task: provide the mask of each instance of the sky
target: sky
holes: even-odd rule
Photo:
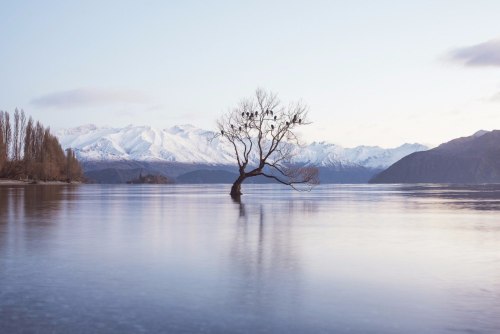
[[[260,87],[277,93],[284,103],[300,100],[309,105],[311,124],[302,128],[301,135],[304,142],[325,141],[350,147],[361,145],[397,146],[407,142],[434,145],[484,129],[500,129],[500,0],[452,1],[195,1],[0,1],[0,110],[11,111],[18,107],[53,129],[73,127],[89,123],[104,126],[148,125],[164,129],[179,124],[191,124],[206,129],[216,129],[217,118]]]

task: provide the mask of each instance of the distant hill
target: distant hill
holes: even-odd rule
[[[375,183],[500,183],[500,130],[492,131],[479,131],[472,136],[455,139],[430,150],[412,153],[398,161],[374,177],[370,182]]]
[[[176,180],[179,183],[191,183],[195,184],[204,183],[233,183],[239,174],[223,170],[198,170],[185,173],[177,177]]]
[[[201,184],[205,183],[210,184],[218,183],[225,184],[230,184],[234,182],[239,175],[235,172],[224,170],[197,170],[195,171],[189,172],[181,175],[176,178],[176,183]],[[246,184],[265,184],[274,183],[277,181],[261,176],[253,177],[246,179],[245,181]]]
[[[88,183],[116,184],[127,183],[127,182],[138,178],[143,170],[139,168],[131,169],[109,168],[104,168],[102,169],[87,171],[84,174],[84,175]]]
[[[351,184],[368,183],[371,178],[382,170],[378,168],[370,168],[362,166],[331,166],[327,167],[318,167],[320,183],[323,184],[336,183]]]
[[[141,173],[146,174],[161,175],[175,180],[176,183],[200,184],[201,183],[233,183],[237,176],[237,169],[235,165],[219,165],[191,164],[160,162],[128,161],[87,161],[83,163],[86,179],[94,183],[126,183],[134,179],[138,178]],[[318,167],[319,173],[320,183],[366,183],[377,173],[381,170],[359,166],[350,166],[336,165],[338,166]],[[255,178],[249,178],[245,183],[270,183],[274,180],[263,177],[257,177]]]

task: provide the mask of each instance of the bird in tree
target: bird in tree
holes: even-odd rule
[[[217,121],[218,131],[213,137],[228,141],[234,150],[234,156],[238,165],[239,175],[232,185],[230,195],[234,198],[238,198],[242,195],[241,188],[242,183],[248,178],[258,176],[269,178],[298,190],[309,190],[318,183],[318,171],[316,167],[294,165],[291,160],[301,146],[296,130],[300,127],[311,123],[307,119],[308,107],[300,102],[292,103],[285,105],[281,103],[276,94],[258,88],[253,96],[243,100],[236,107],[225,114]]]

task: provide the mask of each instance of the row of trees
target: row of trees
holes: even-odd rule
[[[12,117],[7,111],[0,111],[0,177],[2,178],[53,181],[70,181],[74,180],[78,181],[82,179],[82,170],[80,165],[75,156],[75,152],[68,148],[65,153],[56,137],[50,133],[50,129],[44,127],[39,121],[35,122],[31,117],[27,118],[23,110],[16,109]]]

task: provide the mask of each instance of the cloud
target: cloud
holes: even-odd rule
[[[488,99],[488,101],[493,102],[498,102],[496,103],[500,102],[500,92],[499,92],[495,94]]]
[[[490,40],[479,44],[465,47],[458,48],[453,50],[448,53],[448,59],[452,61],[457,62],[469,67],[499,66],[500,66],[500,38]]]
[[[52,93],[38,97],[30,101],[32,105],[43,108],[53,108],[60,109],[71,108],[90,107],[116,105],[131,104],[145,104],[151,101],[141,92],[129,90],[112,90],[89,88],[80,88],[77,89]]]

